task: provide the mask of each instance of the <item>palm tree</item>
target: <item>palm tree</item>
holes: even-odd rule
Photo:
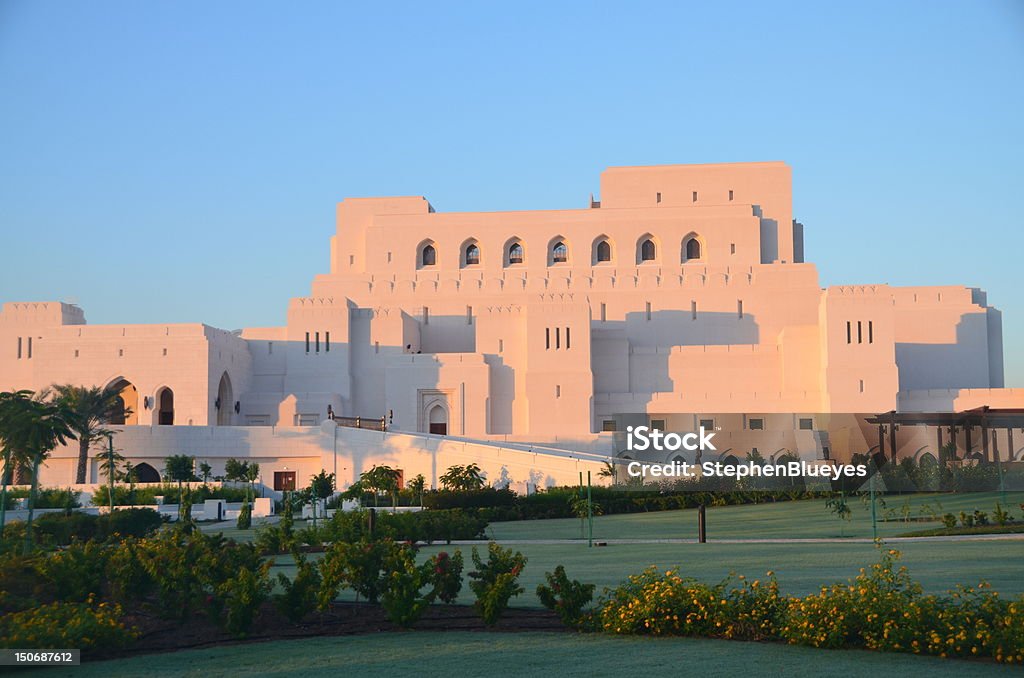
[[[20,391],[4,397],[0,415],[0,423],[5,449],[12,449],[15,455],[20,455],[31,464],[31,482],[26,523],[25,553],[32,549],[32,525],[38,485],[39,468],[53,450],[76,436],[71,428],[72,413],[62,403],[43,400],[27,391]]]
[[[76,477],[76,484],[86,483],[88,457],[90,448],[95,440],[106,436],[110,433],[104,426],[110,422],[115,412],[125,409],[125,416],[131,414],[130,408],[125,408],[118,389],[110,387],[89,387],[66,384],[52,386],[54,400],[62,404],[73,413],[69,423],[79,442],[79,453]]]
[[[0,490],[0,535],[2,535],[6,518],[7,490],[17,468],[22,468],[30,464],[25,448],[18,445],[19,426],[27,408],[26,402],[31,400],[32,392],[25,390],[21,391],[0,393],[0,450],[3,459],[2,482],[2,490]]]

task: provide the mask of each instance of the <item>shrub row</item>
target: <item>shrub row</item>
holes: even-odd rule
[[[449,543],[454,540],[467,540],[483,538],[488,522],[471,512],[456,510],[440,510],[393,513],[384,509],[374,512],[374,529],[370,533],[370,510],[338,511],[333,517],[313,526],[295,531],[288,513],[277,523],[257,528],[255,543],[262,553],[274,554],[290,552],[299,545],[316,545],[345,542],[349,543],[372,538],[398,541],[432,543],[442,541]]]
[[[62,488],[47,488],[39,487],[37,491],[33,508],[58,508],[71,509],[80,507],[81,492]],[[28,497],[30,492],[28,488],[8,488],[4,500],[5,509],[13,509],[17,501]]]
[[[179,490],[176,484],[132,486],[115,485],[113,494],[115,506],[143,505],[153,505],[157,503],[156,497],[161,497],[164,504],[180,504]],[[222,499],[229,502],[243,502],[247,496],[247,489],[237,487],[215,487],[207,485],[202,485],[191,489],[183,488],[192,504],[201,503],[207,499]],[[110,491],[108,486],[104,485],[97,488],[92,496],[91,503],[95,506],[109,506]]]
[[[68,545],[75,541],[83,542],[95,540],[104,541],[130,536],[143,537],[155,531],[165,522],[156,511],[147,508],[117,509],[109,514],[94,515],[78,512],[41,514],[34,520],[32,526],[34,541],[38,546],[46,549]],[[18,521],[5,526],[0,552],[4,552],[19,549],[24,539],[26,522]]]

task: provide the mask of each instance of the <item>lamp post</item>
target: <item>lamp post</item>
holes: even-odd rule
[[[108,442],[108,483],[109,487],[108,492],[109,510],[112,515],[114,503],[114,499],[113,495],[114,491],[114,475],[115,471],[114,460],[114,450],[112,436],[112,432],[107,432]]]

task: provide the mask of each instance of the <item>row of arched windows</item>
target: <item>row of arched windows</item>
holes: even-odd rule
[[[660,256],[658,239],[649,233],[637,240],[635,256],[636,263],[658,262]],[[683,239],[680,253],[681,263],[702,260],[704,252],[704,242],[701,236],[692,232]],[[593,242],[590,262],[594,265],[614,262],[615,249],[611,240],[605,236],[601,236]],[[503,266],[509,266],[525,264],[525,246],[519,238],[512,238],[505,244],[503,256]],[[481,247],[476,239],[470,239],[463,244],[460,254],[460,266],[465,267],[479,266],[482,261]],[[568,263],[570,259],[570,247],[564,239],[554,238],[549,245],[547,256],[548,265]],[[419,268],[437,266],[437,247],[433,240],[426,240],[420,244],[417,254],[417,264]]]

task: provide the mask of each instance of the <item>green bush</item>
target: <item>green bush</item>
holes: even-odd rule
[[[384,575],[381,591],[381,604],[388,619],[403,628],[411,628],[436,597],[431,585],[430,564],[417,565],[413,549],[405,545],[388,551],[384,560]],[[421,590],[425,587],[430,587],[426,594]]]
[[[83,602],[90,596],[100,593],[106,578],[106,569],[111,550],[98,542],[76,542],[51,554],[45,554],[37,560],[36,568],[43,580],[47,582],[51,592],[56,600],[70,602]]]
[[[489,542],[488,547],[488,556],[486,562],[480,558],[477,548],[473,546],[472,557],[475,569],[468,574],[471,581],[469,586],[476,596],[475,608],[485,623],[490,626],[495,625],[501,615],[507,608],[511,598],[525,592],[518,582],[518,578],[528,559],[520,553],[500,547],[496,542]]]
[[[340,542],[329,545],[320,562],[322,585],[319,601],[323,609],[336,597],[339,587],[343,585],[351,589],[371,603],[377,603],[385,586],[386,564],[394,559],[396,551],[403,547],[388,538],[371,541],[366,539],[353,543]]]
[[[595,585],[591,584],[584,584],[576,580],[570,580],[566,574],[564,566],[558,565],[553,573],[549,572],[544,575],[548,584],[542,584],[537,587],[537,595],[543,605],[548,609],[557,613],[564,624],[570,627],[578,627],[582,625],[584,618],[584,609],[592,602]]]
[[[251,528],[252,522],[252,510],[247,500],[243,503],[238,516],[236,525],[239,530],[247,530]]]
[[[274,596],[274,602],[276,609],[293,623],[299,623],[317,604],[317,595],[321,588],[322,582],[319,569],[315,563],[310,563],[302,553],[296,550],[293,554],[296,566],[296,574],[294,579],[290,579],[283,573],[278,573],[278,581],[283,592]]]

